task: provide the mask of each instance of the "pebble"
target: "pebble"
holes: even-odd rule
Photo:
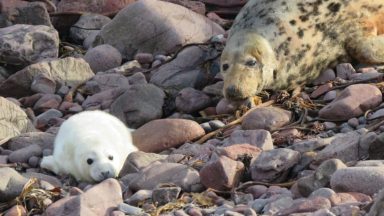
[[[35,144],[33,144],[29,146],[15,151],[10,154],[8,160],[9,158],[9,162],[14,163],[28,163],[28,160],[32,157],[34,156],[39,157],[42,155],[42,149],[39,145]]]
[[[291,121],[291,117],[292,113],[289,111],[280,108],[274,107],[267,107],[263,108],[258,108],[252,111],[246,115],[243,119],[242,124],[242,128],[245,130],[249,130],[262,129],[269,130],[277,128],[279,128],[286,125]]]

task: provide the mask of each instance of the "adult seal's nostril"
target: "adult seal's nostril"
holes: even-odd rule
[[[226,91],[226,97],[230,99],[236,99],[241,95],[242,95],[240,91],[240,89],[233,85],[232,85],[228,87],[227,87],[225,91]]]

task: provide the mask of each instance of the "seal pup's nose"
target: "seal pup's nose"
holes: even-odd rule
[[[110,172],[108,171],[104,171],[106,172],[101,172],[101,174],[104,180],[105,179],[106,179],[110,177]]]

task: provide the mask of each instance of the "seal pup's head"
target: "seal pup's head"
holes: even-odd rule
[[[226,98],[232,100],[239,100],[254,96],[256,94],[273,82],[274,74],[273,74],[276,67],[276,57],[268,41],[260,35],[249,30],[243,30],[238,32],[234,32],[229,38],[221,56],[221,72],[224,78],[224,84],[223,93]]]
[[[99,182],[104,180],[108,178],[112,178],[117,177],[123,166],[126,158],[129,152],[124,153],[125,149],[117,148],[115,147],[119,146],[115,143],[113,144],[110,142],[121,142],[117,138],[108,140],[108,136],[97,134],[87,134],[87,136],[79,139],[77,143],[78,145],[87,146],[86,148],[78,148],[76,154],[76,160],[80,160],[80,162],[76,164],[78,169],[82,174],[85,180],[89,182]]]

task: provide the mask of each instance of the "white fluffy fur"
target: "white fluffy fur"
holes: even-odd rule
[[[53,155],[44,157],[41,163],[41,167],[50,170],[59,175],[70,174],[75,177],[78,181],[95,182],[101,181],[107,178],[114,177],[118,175],[124,164],[125,160],[130,153],[138,149],[133,145],[130,131],[119,119],[112,115],[102,111],[85,111],[72,116],[62,124],[55,139]],[[94,160],[92,164],[87,163],[88,159]],[[111,155],[113,158],[111,161]]]

